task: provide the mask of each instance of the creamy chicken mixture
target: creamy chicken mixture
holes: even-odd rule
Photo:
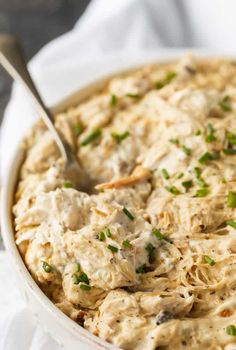
[[[63,174],[63,162],[50,134],[40,122],[35,126],[25,141],[26,157],[21,169],[14,208],[16,242],[31,274],[40,287],[61,310],[92,333],[120,348],[140,350],[171,349],[236,349],[236,66],[235,62],[223,59],[198,60],[187,54],[180,62],[146,67],[130,74],[113,78],[102,92],[56,116],[56,126],[69,142],[77,156],[88,185],[87,193],[78,190]]]

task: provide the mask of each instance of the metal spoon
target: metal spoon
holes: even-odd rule
[[[58,147],[65,162],[64,176],[69,180],[71,180],[75,186],[82,189],[86,186],[84,176],[82,176],[82,171],[74,154],[69,145],[60,135],[56,129],[53,122],[53,117],[48,109],[45,105],[32,79],[28,70],[21,46],[14,36],[3,34],[5,35],[0,35],[0,62],[5,69],[11,76],[16,81],[20,82],[24,87],[33,100],[38,111],[44,122],[48,128]]]

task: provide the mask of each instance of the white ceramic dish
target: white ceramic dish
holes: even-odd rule
[[[104,341],[88,332],[65,315],[47,298],[34,281],[26,267],[17,249],[14,238],[14,231],[12,213],[12,208],[15,186],[17,181],[19,168],[22,162],[24,155],[23,151],[19,147],[15,153],[5,177],[7,180],[2,188],[1,209],[1,220],[2,232],[5,245],[8,252],[19,282],[20,287],[27,304],[47,332],[62,345],[69,350],[114,350],[118,348]],[[62,111],[68,106],[78,103],[94,92],[102,88],[111,78],[111,76],[93,83],[78,91],[63,101],[52,109],[56,113]],[[153,61],[158,62],[165,62],[179,58],[180,54],[169,55]],[[215,56],[212,54],[208,55],[204,53],[197,56]]]

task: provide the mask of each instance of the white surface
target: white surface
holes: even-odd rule
[[[236,48],[235,34],[236,30],[235,14],[236,4],[235,0],[122,0],[117,1],[105,0],[94,0],[73,30],[50,43],[35,56],[30,65],[33,76],[46,102],[50,105],[84,84],[116,69],[138,63],[164,53],[163,47],[170,47],[193,46],[235,52]],[[9,265],[4,253],[0,253],[0,350],[59,350],[58,346],[36,326],[30,312],[26,309],[18,291],[13,272]],[[32,105],[19,86],[14,86],[12,98],[6,110],[1,136],[1,174],[4,181],[4,172],[12,154],[24,132],[35,119],[36,114]],[[157,50],[155,54],[149,52]]]

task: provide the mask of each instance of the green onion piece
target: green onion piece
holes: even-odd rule
[[[195,136],[197,136],[201,135],[201,130],[199,129],[198,128],[195,132]]]
[[[192,154],[192,150],[186,146],[184,144],[182,147],[183,152],[188,156],[190,156]]]
[[[204,257],[204,261],[211,266],[213,266],[215,263],[215,261],[210,257],[206,255]]]
[[[110,105],[114,107],[117,103],[117,99],[116,95],[112,94],[111,97],[110,101]]]
[[[73,282],[76,286],[77,285],[80,283],[78,276],[75,274],[72,275]]]
[[[80,263],[77,263],[76,266],[77,272],[80,272],[81,268]]]
[[[172,71],[168,72],[167,71],[166,76],[162,81],[158,81],[156,84],[156,89],[160,89],[164,87],[166,85],[170,83],[177,75],[175,72],[170,72]]]
[[[110,238],[112,236],[111,232],[109,228],[106,228],[105,232],[107,237]]]
[[[140,94],[131,93],[127,93],[126,96],[132,98],[134,98],[135,99],[140,97]]]
[[[82,134],[83,130],[84,129],[82,124],[79,122],[78,122],[75,127],[75,131],[76,137],[78,137]]]
[[[177,175],[177,179],[179,179],[183,177],[184,175],[185,174],[181,173]]]
[[[195,178],[200,178],[201,174],[201,169],[199,167],[195,167],[193,171],[195,176],[197,177]]]
[[[126,132],[119,134],[115,132],[112,132],[111,136],[112,134],[112,136],[117,142],[121,142],[122,141],[130,135],[128,131],[124,131]]]
[[[226,131],[226,137],[229,142],[230,145],[232,146],[236,145],[236,134],[232,133],[233,132]]]
[[[118,248],[114,246],[109,244],[109,245],[106,247],[114,253],[117,253],[118,252]]]
[[[168,180],[170,177],[167,170],[166,169],[162,169],[161,172],[164,179]]]
[[[161,240],[165,238],[164,235],[160,232],[161,231],[155,228],[152,229],[152,234],[159,240]]]
[[[227,206],[231,208],[235,208],[236,206],[236,193],[235,193],[231,191],[229,191],[227,197]]]
[[[166,189],[166,190],[174,195],[178,195],[182,193],[174,186],[168,186],[164,188]]]
[[[209,190],[206,188],[201,188],[197,190],[194,197],[204,197],[209,194]]]
[[[128,239],[124,240],[122,243],[122,247],[125,248],[132,248],[132,245]]]
[[[126,207],[123,207],[123,211],[126,216],[127,216],[132,222],[135,218]]]
[[[224,97],[219,103],[219,105],[223,111],[227,112],[231,111],[231,106],[229,104],[229,97],[228,95]]]
[[[209,152],[204,153],[201,157],[200,157],[198,161],[202,164],[204,164],[208,161],[212,160],[211,153]]]
[[[169,142],[176,145],[179,145],[180,143],[178,139],[172,139],[174,138],[170,139],[169,138]]]
[[[48,262],[43,261],[42,263],[44,264],[42,266],[43,268],[46,273],[50,273],[52,270],[52,266],[47,263]]]
[[[148,243],[145,248],[145,249],[148,253],[148,254],[150,257],[153,252],[155,248],[152,244],[153,243]]]
[[[159,240],[164,240],[171,244],[173,244],[173,243],[169,238],[164,236],[161,232],[159,232],[161,231],[155,228],[152,229],[152,234]]]
[[[217,140],[216,136],[212,133],[208,135],[207,135],[205,139],[206,142],[208,143],[213,142]]]
[[[227,220],[226,223],[226,225],[230,226],[235,229],[236,229],[236,222],[232,220]]]
[[[217,140],[216,136],[214,134],[215,130],[212,125],[213,124],[208,124],[207,129],[208,130],[208,134],[205,139],[206,142],[209,143]]]
[[[97,236],[98,240],[101,241],[105,241],[105,235],[103,231],[100,231]]]
[[[226,149],[223,149],[223,153],[227,155],[235,155],[236,153],[236,149],[230,148]]]
[[[136,273],[141,274],[143,274],[147,272],[147,266],[144,264],[142,265],[136,269]]]
[[[197,181],[198,185],[203,188],[208,186],[204,180],[200,178],[198,178]]]
[[[65,181],[63,185],[64,188],[72,188],[73,186],[72,182],[70,181]]]
[[[215,130],[212,125],[212,124],[209,123],[207,126],[207,130],[209,134],[211,134],[215,132]]]
[[[219,159],[219,152],[215,152],[209,153],[211,152],[206,152],[198,159],[199,163],[204,164],[208,161],[211,161]]]
[[[84,139],[81,144],[83,146],[85,146],[94,141],[98,138],[100,137],[101,133],[101,129],[97,128],[99,129],[97,129],[89,135],[88,134],[87,138]]]
[[[89,285],[85,284],[80,284],[80,288],[84,290],[88,290],[87,291],[91,289],[91,287]]]
[[[231,336],[236,336],[236,327],[233,325],[228,325],[226,328],[226,333]]]
[[[193,186],[193,181],[191,180],[187,181],[182,182],[182,186],[187,190]]]
[[[84,283],[89,284],[89,280],[87,274],[86,274],[83,272],[81,272],[78,278],[79,282],[83,282]]]

